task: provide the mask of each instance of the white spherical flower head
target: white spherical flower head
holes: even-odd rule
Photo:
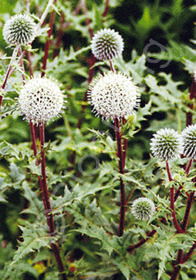
[[[31,121],[37,125],[45,123],[52,119],[60,113],[63,106],[64,101],[64,97],[62,92],[57,84],[53,81],[47,78],[33,78],[26,83],[20,91],[18,100],[20,108],[25,117],[29,121]]]
[[[153,215],[155,211],[155,206],[153,202],[149,199],[144,197],[142,197],[135,200],[134,201],[131,208],[131,213],[132,211],[133,216],[139,220],[144,220],[148,221]]]
[[[183,148],[183,154],[186,158],[187,157],[194,159],[196,158],[196,123],[195,125],[191,125],[187,127],[183,130],[181,136],[182,134]]]
[[[5,40],[8,44],[15,45],[26,45],[30,43],[34,40],[36,33],[36,25],[32,18],[28,15],[18,14],[9,19],[5,24],[3,28],[3,35]]]
[[[101,115],[103,119],[109,119],[113,120],[116,118],[120,119],[121,118],[126,118],[134,113],[134,109],[138,107],[139,101],[139,95],[136,87],[131,78],[124,75],[120,73],[116,73],[109,71],[105,76],[100,75],[90,84],[88,92],[88,97],[89,101],[93,107],[93,111],[97,116]]]
[[[112,29],[108,29],[104,28],[106,29],[102,29],[96,33],[92,39],[91,44],[91,48],[92,52],[97,59],[100,60],[110,60],[114,58],[116,58],[121,55],[124,47],[124,43],[122,38],[120,34]]]
[[[151,140],[151,150],[152,154],[154,157],[163,161],[177,158],[182,152],[182,140],[180,135],[173,129],[169,129],[165,128],[167,129],[160,129],[154,136]]]

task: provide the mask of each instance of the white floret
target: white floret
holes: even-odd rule
[[[64,101],[64,97],[62,92],[57,84],[51,80],[46,78],[33,78],[27,82],[25,86],[20,91],[18,100],[20,108],[25,117],[29,121],[31,121],[36,124],[46,123],[52,119],[60,113],[63,106]]]
[[[121,118],[126,118],[134,113],[134,109],[138,107],[139,101],[139,96],[137,88],[133,82],[132,79],[120,73],[115,73],[111,71],[104,75],[105,76],[100,75],[90,84],[88,92],[88,98],[93,108],[93,112],[98,116],[103,116],[101,118],[114,120],[116,118],[120,119]]]

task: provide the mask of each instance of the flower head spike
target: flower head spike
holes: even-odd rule
[[[124,47],[124,43],[122,38],[120,34],[112,29],[108,29],[104,28],[106,29],[102,29],[96,33],[92,39],[91,44],[91,48],[92,52],[97,59],[100,60],[110,60],[114,58],[116,58],[121,55]]]
[[[39,124],[46,123],[52,119],[60,113],[63,106],[64,101],[64,97],[62,92],[56,83],[49,79],[44,77],[45,78],[34,78],[30,80],[24,85],[19,94],[18,103],[19,101],[19,106],[26,119],[38,125]]]
[[[139,220],[149,220],[153,215],[155,211],[155,206],[153,202],[149,199],[144,197],[142,197],[135,200],[134,201],[131,208],[131,213],[132,211],[133,216]]]
[[[134,113],[134,109],[138,106],[139,102],[139,95],[136,87],[131,78],[127,77],[127,76],[120,73],[116,73],[109,71],[105,76],[100,75],[90,84],[88,92],[88,97],[89,101],[93,107],[93,111],[97,115],[101,115],[102,118],[114,120],[116,118],[120,119],[121,118],[126,118]]]
[[[185,157],[189,157],[193,159],[195,159],[196,157],[196,123],[195,125],[191,125],[187,127],[183,130],[181,136],[182,134],[183,148],[183,154]]]
[[[32,18],[28,15],[18,14],[9,19],[5,24],[3,28],[3,35],[5,40],[8,44],[15,45],[26,45],[30,43],[34,40],[36,33],[36,25]]]
[[[160,129],[154,136],[151,140],[151,151],[153,156],[163,161],[177,158],[182,152],[182,141],[180,136],[174,129],[170,129],[164,128],[166,129]]]

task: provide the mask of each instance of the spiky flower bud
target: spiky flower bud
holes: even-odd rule
[[[139,102],[139,95],[136,87],[131,78],[127,76],[120,73],[115,73],[111,71],[104,75],[100,75],[90,84],[88,92],[88,97],[89,101],[93,107],[93,111],[97,116],[101,115],[102,118],[114,120],[115,118],[119,119],[123,117],[126,118],[134,113],[134,109],[138,106]]]
[[[153,156],[163,161],[177,158],[182,152],[182,142],[181,137],[174,129],[170,129],[166,128],[164,129],[160,129],[157,133],[152,136],[154,136],[151,140],[151,151]]]
[[[183,148],[183,154],[185,157],[189,157],[193,159],[195,159],[196,157],[196,124],[194,125],[190,125],[183,130],[181,136],[182,134]]]
[[[26,45],[30,43],[34,40],[36,33],[36,25],[32,18],[28,15],[18,14],[9,19],[5,24],[3,28],[3,35],[5,40],[8,44],[15,45]]]
[[[104,28],[106,29],[102,29],[96,33],[92,39],[91,44],[91,48],[92,52],[97,59],[100,60],[110,60],[114,58],[116,58],[121,55],[124,47],[124,43],[122,38],[120,34],[112,29],[108,29]]]
[[[155,211],[155,206],[153,202],[149,199],[144,197],[142,197],[133,201],[131,209],[133,216],[139,220],[146,220],[148,221],[153,215]]]
[[[39,124],[46,123],[52,119],[60,113],[63,106],[64,101],[64,97],[62,92],[57,84],[53,81],[49,79],[44,77],[45,78],[34,78],[30,80],[24,85],[19,94],[18,103],[19,101],[19,106],[26,119],[38,125]]]

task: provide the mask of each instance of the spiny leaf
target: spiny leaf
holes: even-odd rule
[[[20,226],[20,228],[23,233],[23,237],[24,241],[23,242],[19,242],[19,246],[18,248],[11,264],[14,264],[24,257],[30,253],[37,251],[39,251],[40,248],[45,247],[46,247],[50,248],[50,243],[54,241],[54,237],[52,237],[46,233],[44,226],[40,224],[33,224],[27,223],[26,227],[22,226]]]

